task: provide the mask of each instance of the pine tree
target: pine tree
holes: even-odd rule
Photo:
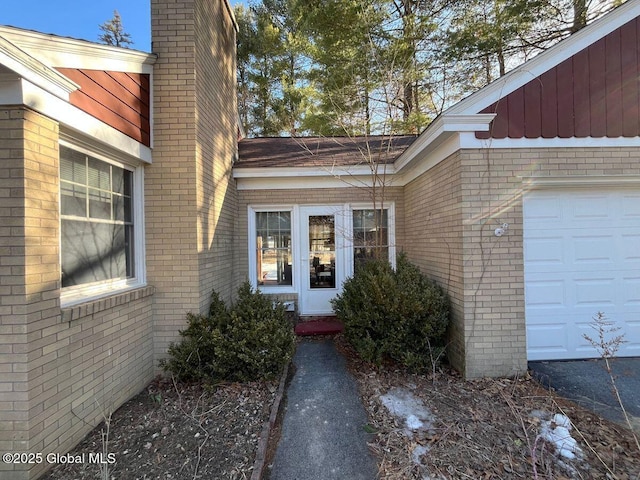
[[[98,36],[99,41],[107,45],[128,48],[128,46],[134,43],[131,39],[130,34],[124,31],[120,14],[117,10],[114,10],[114,14],[112,19],[105,22],[101,25],[99,25],[99,28],[103,33]]]

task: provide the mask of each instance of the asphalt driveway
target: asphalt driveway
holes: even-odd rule
[[[620,406],[612,390],[612,384],[602,359],[593,359],[589,360],[565,361],[543,361],[529,362],[529,368],[536,379],[546,387],[551,387],[560,395],[586,408],[611,421],[627,426]],[[616,385],[623,404],[631,420],[634,430],[640,434],[640,357],[632,358],[616,358],[611,363]]]

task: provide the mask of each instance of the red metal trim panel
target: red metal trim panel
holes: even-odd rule
[[[518,138],[621,137],[640,137],[640,18],[636,18],[506,96],[480,113],[497,113],[489,132],[476,132],[476,138]]]
[[[58,71],[80,85],[80,90],[73,92],[70,98],[71,104],[145,145],[150,147],[150,99],[149,76],[145,74],[78,69],[58,68]]]

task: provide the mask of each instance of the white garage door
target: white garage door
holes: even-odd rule
[[[541,360],[587,358],[599,356],[593,348],[583,337],[583,333],[595,338],[598,334],[589,326],[597,312],[601,312],[620,329],[615,334],[624,334],[625,343],[619,349],[618,356],[640,356],[640,191],[628,189],[604,189],[595,186],[595,189],[536,190],[524,195],[524,242],[525,290],[528,360]]]

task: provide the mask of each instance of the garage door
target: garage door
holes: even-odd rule
[[[616,334],[623,334],[626,341],[620,348],[617,356],[640,356],[640,190],[614,189],[604,190],[600,188],[590,191],[581,189],[549,190],[536,190],[524,195],[524,231],[525,307],[527,331],[528,360],[571,359],[597,357],[597,352],[583,337],[583,333],[593,337],[597,334],[590,325],[597,312],[601,312],[620,329]]]

